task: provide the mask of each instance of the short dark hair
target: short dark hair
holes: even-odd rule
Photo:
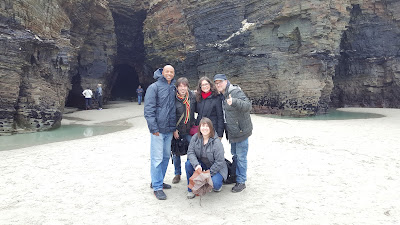
[[[208,118],[207,117],[203,117],[200,121],[199,123],[198,132],[198,136],[201,138],[203,138],[203,136],[200,130],[201,126],[201,124],[207,124],[210,129],[210,136],[208,137],[214,137],[215,133],[215,132],[212,121]]]
[[[189,89],[189,82],[187,78],[185,77],[180,77],[176,82],[175,84],[177,88],[180,84],[182,84],[188,87]]]

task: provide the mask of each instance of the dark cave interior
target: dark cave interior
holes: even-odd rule
[[[132,100],[136,98],[136,90],[139,84],[139,80],[138,75],[134,68],[126,64],[122,64],[120,65],[116,65],[115,68],[116,79],[114,84],[112,85],[111,96],[111,100]]]

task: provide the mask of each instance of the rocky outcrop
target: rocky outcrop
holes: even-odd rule
[[[5,134],[17,132],[36,131],[46,130],[60,126],[63,111],[69,92],[74,85],[95,87],[98,82],[106,80],[111,73],[113,64],[112,58],[115,51],[115,37],[111,14],[106,5],[107,1],[96,1],[80,3],[80,1],[63,1],[51,0],[46,2],[28,1],[2,1],[0,13],[0,44],[2,48],[0,55],[0,80],[1,86],[0,99],[1,103],[0,110],[0,134]],[[71,80],[80,80],[79,84],[71,83]]]
[[[308,115],[327,110],[333,85],[332,77],[335,71],[341,36],[348,22],[349,14],[347,7],[351,7],[348,1],[338,1],[334,3],[327,1],[254,1],[238,1],[178,1],[163,1],[159,3],[150,10],[145,23],[145,43],[148,63],[154,65],[160,62],[170,62],[177,65],[178,76],[186,76],[190,78],[191,83],[195,84],[200,76],[212,76],[217,73],[226,73],[233,83],[239,84],[249,97],[253,100],[255,112],[280,113],[290,115]]]
[[[335,75],[333,78],[335,86],[332,92],[332,102],[335,107],[357,106],[366,107],[400,107],[400,14],[400,1],[366,1],[362,4],[354,4],[350,13],[351,17],[346,29],[343,34],[340,47],[341,51],[340,56]]]
[[[238,84],[253,101],[254,112],[301,116],[306,116],[324,112],[331,106],[400,107],[399,82],[400,72],[399,51],[399,16],[400,2],[392,0],[346,0],[328,1],[306,0],[251,0],[247,1],[199,0],[91,0],[87,1],[77,0],[20,1],[2,0],[0,4],[0,104],[0,134],[24,131],[39,131],[59,126],[65,106],[83,107],[82,89],[88,87],[94,89],[97,83],[102,83],[106,100],[125,95],[132,96],[137,85],[142,84],[145,88],[153,82],[153,70],[171,63],[176,69],[176,77],[188,76],[193,90],[200,76],[212,76],[217,73],[226,73],[232,83]]]

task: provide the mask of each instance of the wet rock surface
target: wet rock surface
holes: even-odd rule
[[[88,87],[94,91],[98,82],[103,84],[104,100],[133,95],[138,83],[145,88],[153,82],[153,70],[171,63],[176,69],[176,77],[187,76],[194,90],[199,77],[223,73],[227,74],[231,82],[239,85],[253,102],[253,111],[257,113],[270,113],[297,116],[307,116],[325,112],[330,107],[354,106],[373,107],[400,107],[399,17],[400,3],[393,1],[344,0],[332,1],[255,0],[243,1],[150,0],[146,1],[128,0],[99,0],[87,1],[75,0],[38,2],[31,0],[18,1],[2,0],[0,4],[0,134],[27,131],[38,131],[57,127],[61,122],[64,106],[83,108],[84,101],[81,92]]]

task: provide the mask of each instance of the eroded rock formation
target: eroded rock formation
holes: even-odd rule
[[[362,4],[354,4],[350,12],[351,17],[346,29],[343,34],[340,47],[341,53],[334,78],[334,88],[332,94],[333,105],[337,107],[353,106],[370,107],[400,107],[400,14],[400,1],[367,1]]]
[[[0,0],[0,134],[24,131],[39,131],[59,126],[65,105],[79,107],[83,104],[82,89],[88,87],[94,89],[97,83],[103,83],[105,99],[133,96],[138,83],[146,88],[152,81],[153,70],[166,64],[172,64],[176,69],[177,77],[184,76],[188,77],[194,89],[199,77],[225,73],[233,83],[239,84],[252,100],[255,112],[302,116],[325,112],[330,106],[400,107],[400,59],[400,18],[397,14],[400,10],[400,2],[393,0],[346,0],[328,1],[306,0],[252,0],[248,1],[232,0],[112,0],[74,0],[22,1]]]

